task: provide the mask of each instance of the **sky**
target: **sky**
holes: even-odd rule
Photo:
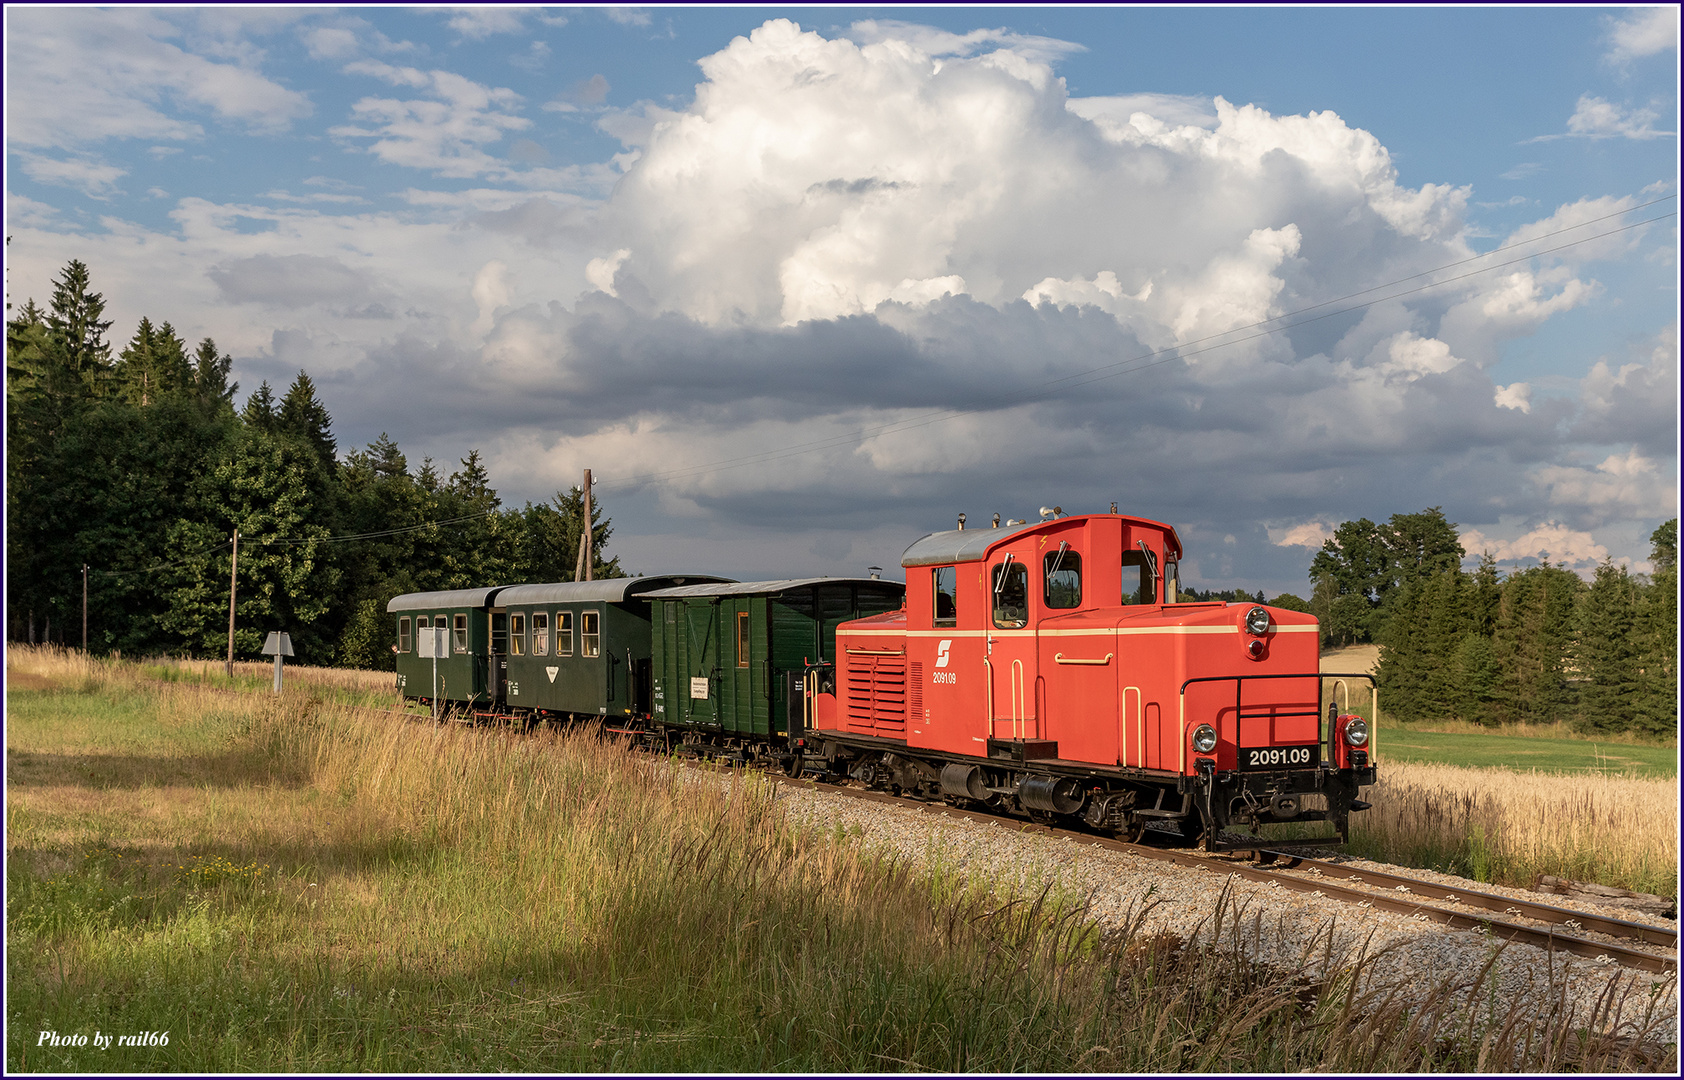
[[[1118,510],[1176,526],[1185,585],[1308,594],[1308,562],[1338,523],[1441,507],[1469,548],[1513,569],[1546,560],[1588,573],[1606,558],[1646,572],[1650,532],[1678,512],[1678,23],[1677,8],[765,8],[33,7],[6,6],[6,301],[45,300],[67,261],[88,264],[119,350],[143,315],[231,353],[240,396],[310,373],[345,454],[389,432],[416,468],[430,456],[446,474],[477,448],[507,506],[544,501],[591,468],[622,564],[632,571],[703,570],[753,580],[898,568],[907,544],[956,520]]]

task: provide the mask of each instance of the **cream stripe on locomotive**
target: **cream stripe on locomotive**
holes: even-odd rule
[[[996,637],[1103,637],[1115,635],[1173,635],[1238,634],[1242,632],[1238,626],[1158,626],[1137,628],[1101,627],[1086,629],[1012,629],[972,630],[941,629],[929,630],[877,629],[846,629],[841,632],[851,636],[878,637],[962,638],[991,636]],[[1319,631],[1319,625],[1274,625],[1270,633],[1313,633]]]

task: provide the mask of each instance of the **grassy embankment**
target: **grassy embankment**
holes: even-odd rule
[[[1125,934],[1103,941],[1083,918],[1078,897],[1012,901],[887,863],[841,837],[795,833],[778,821],[771,788],[750,778],[718,786],[580,734],[528,738],[409,722],[322,703],[300,675],[283,698],[239,698],[189,683],[141,682],[135,669],[18,647],[8,656],[8,1071],[861,1071],[865,1070],[1324,1071],[1671,1069],[1677,1047],[1643,1015],[1649,1001],[1617,1000],[1589,1030],[1567,1020],[1559,987],[1537,986],[1529,1001],[1502,1001],[1480,971],[1460,973],[1407,1013],[1361,954],[1332,957],[1325,982],[1235,961],[1241,937],[1264,932],[1226,906],[1213,907],[1213,949]],[[168,1045],[46,1048],[38,1034],[168,1032]]]
[[[1353,816],[1350,852],[1379,860],[1447,871],[1490,882],[1531,887],[1544,874],[1663,895],[1677,894],[1679,818],[1676,741],[1663,746],[1631,738],[1596,739],[1579,736],[1558,725],[1492,731],[1454,722],[1397,724],[1385,718],[1383,692],[1376,745],[1380,781],[1364,795],[1376,807]],[[1371,671],[1378,655],[1374,646],[1359,646],[1323,655],[1322,671]],[[1355,711],[1373,717],[1366,687],[1352,693]]]

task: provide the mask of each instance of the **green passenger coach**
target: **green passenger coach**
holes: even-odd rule
[[[492,657],[494,601],[505,587],[496,587],[403,594],[388,602],[388,612],[397,617],[396,686],[406,696],[430,705],[434,699],[460,707],[473,708],[496,704]],[[448,637],[447,655],[436,662],[418,655],[416,631],[428,628],[446,628]]]
[[[787,674],[800,676],[834,662],[836,626],[843,621],[899,609],[905,592],[902,583],[873,579],[809,578],[801,579],[666,588],[644,594],[654,605],[652,718],[655,723],[718,732],[752,743],[788,734]]]
[[[641,594],[675,585],[728,580],[705,575],[663,575],[644,577],[512,586],[498,594],[498,608],[505,625],[506,646],[500,654],[504,693],[500,701],[511,710],[539,718],[568,715],[619,717],[648,715],[650,696],[650,604]]]

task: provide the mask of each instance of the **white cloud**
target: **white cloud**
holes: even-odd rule
[[[1608,557],[1608,550],[1587,531],[1576,530],[1554,521],[1536,527],[1508,541],[1487,536],[1477,529],[1464,531],[1459,538],[1465,550],[1473,557],[1488,553],[1500,564],[1521,564],[1537,562],[1549,562],[1584,571],[1593,568]]]
[[[594,287],[610,296],[618,296],[614,283],[614,279],[620,267],[631,254],[629,249],[621,248],[609,256],[592,259],[586,266],[585,277]]]
[[[1676,132],[1656,129],[1653,125],[1660,115],[1654,108],[1626,108],[1587,93],[1580,97],[1573,115],[1567,120],[1567,132],[1539,136],[1527,141],[1540,142],[1568,138],[1606,139],[1616,137],[1639,140],[1646,140],[1664,137],[1676,137]]]
[[[1621,518],[1662,518],[1677,513],[1676,476],[1663,473],[1658,462],[1642,456],[1635,450],[1611,455],[1592,469],[1552,464],[1531,470],[1530,480],[1543,491],[1549,506],[1576,512],[1581,519],[1598,524]]]
[[[183,108],[266,132],[282,131],[312,111],[307,95],[284,87],[243,63],[220,63],[172,44],[181,31],[155,13],[144,9],[49,7],[14,9],[7,14],[9,39],[27,34],[30,48],[7,48],[7,140],[16,147],[73,148],[116,138],[191,140],[203,135],[201,124],[178,113]]]
[[[610,20],[620,25],[646,27],[651,24],[651,17],[647,11],[636,7],[609,7],[603,10]]]
[[[372,140],[366,151],[389,163],[432,171],[443,177],[466,178],[488,175],[506,178],[511,172],[506,163],[488,154],[483,148],[502,139],[507,133],[526,129],[532,122],[514,112],[523,98],[510,89],[487,87],[449,71],[422,72],[412,68],[398,68],[372,61],[361,61],[347,66],[347,71],[377,76],[395,84],[429,91],[429,100],[365,97],[351,107],[357,123],[333,127],[330,134],[346,140]]]
[[[1679,38],[1679,12],[1676,6],[1669,4],[1633,10],[1624,17],[1612,20],[1610,28],[1610,47],[1606,58],[1615,62],[1624,62],[1670,50],[1676,52]]]
[[[303,39],[311,59],[339,60],[359,53],[360,47],[356,34],[352,29],[336,26],[311,28],[304,33]]]
[[[1531,386],[1525,382],[1516,382],[1505,386],[1497,386],[1494,397],[1495,404],[1500,407],[1530,413],[1531,409]]]
[[[21,152],[19,156],[25,174],[39,183],[70,188],[96,199],[105,199],[119,192],[117,182],[129,170],[98,160],[81,157],[57,159]]]
[[[918,52],[931,57],[972,56],[984,50],[1005,49],[1018,56],[1036,63],[1050,63],[1063,56],[1087,51],[1086,47],[1077,43],[1042,36],[1026,35],[1003,29],[980,29],[961,34],[925,25],[892,20],[862,20],[851,25],[844,36],[863,46],[889,41],[909,46]]]
[[[525,12],[521,9],[509,7],[444,8],[449,16],[447,24],[452,30],[466,38],[480,40],[493,35],[520,32],[524,27]]]
[[[1288,547],[1295,546],[1319,550],[1323,544],[1334,537],[1334,526],[1327,521],[1314,520],[1281,529],[1271,528],[1268,531],[1271,541],[1277,546]]]
[[[510,64],[531,71],[538,71],[543,69],[548,62],[552,54],[550,46],[544,41],[531,41],[526,52],[517,54],[510,58]]]

